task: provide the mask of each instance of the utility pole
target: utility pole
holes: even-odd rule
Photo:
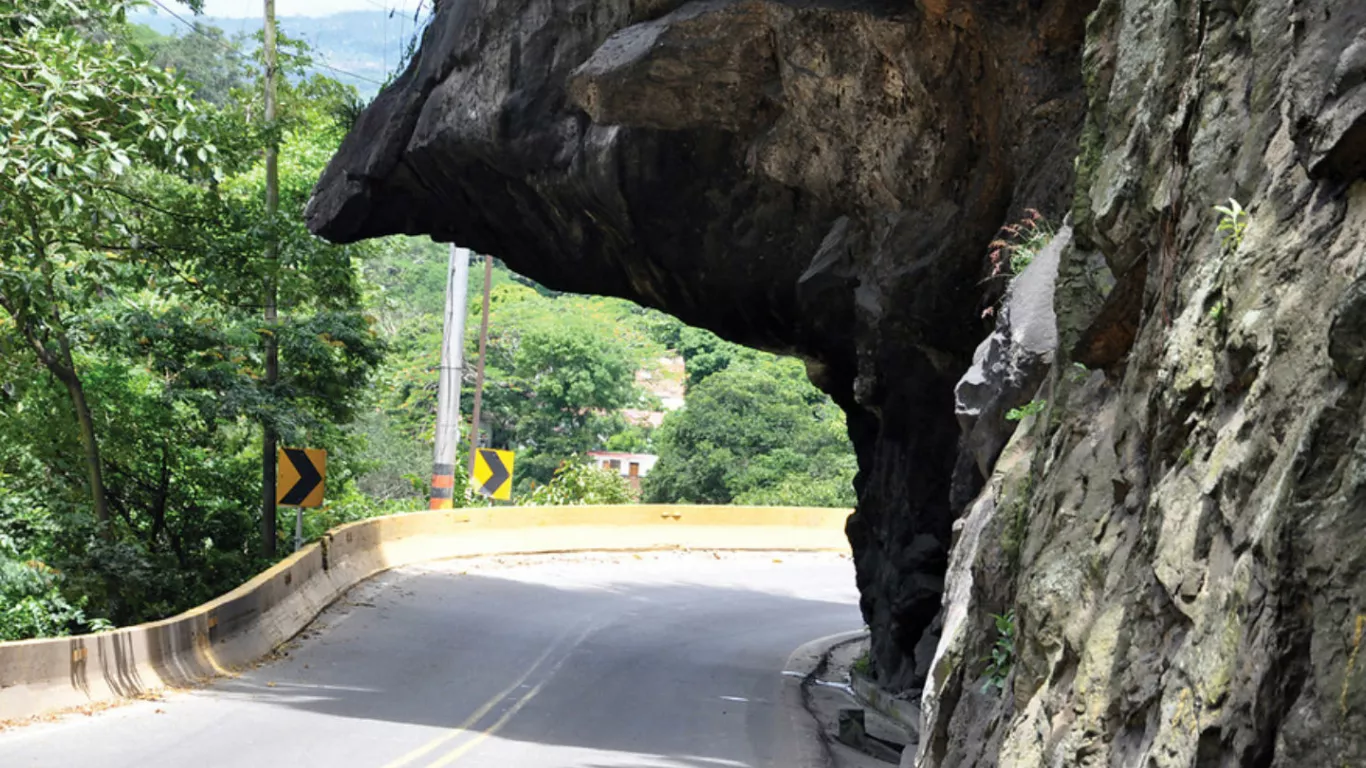
[[[435,510],[452,508],[454,469],[459,438],[461,377],[463,372],[463,346],[467,308],[467,295],[470,261],[470,251],[451,244],[450,250],[439,380],[437,424],[435,438],[435,449],[429,508]]]
[[[475,457],[477,453],[480,425],[486,354],[486,347],[488,331],[492,265],[492,257],[485,254],[485,263],[480,336],[479,341],[479,356],[477,367],[471,431],[468,476],[473,476]]]
[[[265,151],[267,238],[265,254],[264,318],[266,327],[265,348],[266,386],[273,391],[279,376],[278,341],[276,336],[277,310],[277,275],[278,259],[277,218],[279,203],[278,152],[274,131],[276,116],[277,41],[276,36],[275,0],[264,0],[264,118],[268,133],[268,143]],[[276,557],[277,475],[277,435],[273,425],[268,423],[264,424],[262,466],[262,527],[263,555],[272,560]]]

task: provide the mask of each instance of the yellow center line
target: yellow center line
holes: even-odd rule
[[[413,762],[464,734],[480,720],[489,714],[499,703],[518,690],[526,681],[553,653],[558,643],[552,643],[550,647],[518,678],[508,687],[496,694],[466,719],[456,726],[453,731],[441,736],[385,765],[384,768],[400,768]]]
[[[453,750],[440,759],[428,766],[428,768],[442,768],[451,764],[481,743],[498,732],[524,707],[539,693],[547,682],[543,680],[516,702],[512,707],[490,726],[469,741]]]
[[[560,645],[561,635],[519,678],[488,701],[451,731],[387,764],[382,768],[402,768],[467,733],[471,727],[490,713],[498,704],[518,690],[550,657]],[[471,748],[502,728],[506,723],[537,694],[545,684],[544,680],[522,697],[491,726],[480,733],[475,739],[442,758],[436,765],[445,765],[462,755]],[[546,680],[553,676],[565,662],[569,654],[591,634],[599,629],[601,625],[591,625],[570,643],[565,653],[547,673]]]

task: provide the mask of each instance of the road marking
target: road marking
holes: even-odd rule
[[[469,729],[485,717],[504,700],[523,687],[526,682],[554,653],[565,637],[562,633],[528,669],[509,686],[489,700],[451,731],[385,765],[383,768],[402,768],[456,739],[469,733]],[[589,626],[569,645],[564,654],[547,673],[546,678],[517,700],[507,712],[470,742],[460,746],[428,768],[446,765],[501,729],[507,721],[537,695],[545,684],[563,665],[571,652],[591,634],[599,630],[603,626],[601,622]]]
[[[513,716],[514,716],[539,693],[547,681],[542,681],[517,701],[512,707],[490,726],[469,741],[453,750],[437,761],[429,765],[428,768],[442,768],[454,762],[478,745],[501,730]]]
[[[502,701],[517,691],[534,672],[551,656],[558,644],[558,642],[551,644],[541,656],[513,683],[490,699],[466,719],[456,726],[452,732],[445,734],[385,765],[384,768],[400,768],[417,760],[464,734],[480,720],[486,716]]]

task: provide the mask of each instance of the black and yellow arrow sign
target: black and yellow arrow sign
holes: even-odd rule
[[[277,476],[277,505],[316,508],[322,505],[324,495],[327,451],[315,449],[280,448],[279,452]]]
[[[481,494],[497,499],[511,500],[511,481],[515,459],[514,452],[481,447],[476,453],[473,475],[473,486]]]

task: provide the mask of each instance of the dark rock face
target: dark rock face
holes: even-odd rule
[[[340,242],[395,233],[426,234],[494,255],[553,288],[621,296],[661,308],[737,342],[803,357],[814,381],[845,407],[860,463],[858,510],[849,525],[878,674],[894,690],[915,686],[926,672],[934,640],[921,637],[940,607],[953,515],[950,493],[958,453],[952,391],[981,335],[986,245],[1003,221],[1032,206],[1059,220],[1071,193],[1073,156],[1082,122],[1081,57],[1084,21],[1092,0],[974,0],[779,2],[767,0],[445,0],[413,65],[365,111],[320,183],[308,215],[314,232]]]

